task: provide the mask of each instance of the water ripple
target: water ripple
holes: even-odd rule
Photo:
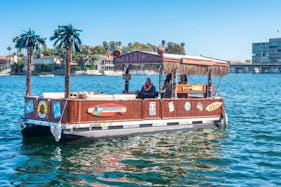
[[[204,129],[193,132],[179,132],[120,138],[84,143],[79,142],[68,144],[55,144],[51,138],[40,138],[29,141],[23,141],[18,128],[18,120],[23,113],[23,99],[25,91],[25,76],[10,76],[0,77],[0,90],[2,94],[0,98],[0,132],[0,186],[280,186],[281,166],[281,119],[281,87],[277,86],[281,84],[280,75],[263,74],[259,75],[241,74],[229,74],[224,80],[217,91],[225,93],[226,110],[229,116],[230,126],[225,129]],[[71,78],[71,90],[113,93],[120,93],[123,88],[123,77],[89,76],[76,76]],[[38,95],[46,91],[63,91],[63,76],[57,76],[50,78],[45,78],[33,76],[32,95]],[[132,78],[130,89],[137,90],[147,77],[139,76]],[[157,77],[152,77],[152,81],[156,82]]]

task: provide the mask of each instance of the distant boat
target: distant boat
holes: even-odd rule
[[[50,74],[39,74],[40,77],[54,77],[54,74],[48,73]]]
[[[86,70],[86,74],[89,75],[104,75],[98,70]]]
[[[77,70],[79,71],[75,71],[73,75],[103,75],[100,71],[96,70]]]
[[[0,73],[0,76],[9,76],[11,74],[4,73]]]
[[[253,73],[258,74],[256,73],[260,73],[260,68],[256,67],[254,68],[253,69]]]
[[[9,76],[11,73],[11,69],[7,69],[0,71],[0,76]]]
[[[105,70],[104,73],[104,75],[109,76],[122,76],[123,74],[123,72],[121,71],[115,71],[109,70]]]

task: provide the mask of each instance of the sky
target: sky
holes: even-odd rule
[[[11,40],[30,28],[42,37],[48,38],[47,43],[48,47],[53,47],[53,43],[49,39],[53,34],[58,25],[67,25],[72,24],[74,28],[82,30],[80,37],[83,44],[92,46],[101,45],[103,41],[121,41],[124,46],[131,42],[135,42],[150,43],[158,46],[162,41],[179,43],[184,42],[187,55],[197,56],[201,55],[226,60],[240,61],[251,60],[251,53],[252,43],[259,42],[266,42],[271,38],[276,38],[281,37],[281,0],[0,0],[0,21],[1,25],[0,34],[0,56],[10,54],[6,47],[10,46],[14,49],[14,44]]]

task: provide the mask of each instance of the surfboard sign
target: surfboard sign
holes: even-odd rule
[[[214,102],[210,104],[204,109],[207,110],[209,112],[214,111],[221,107],[223,103],[221,102]]]
[[[124,105],[113,103],[104,103],[106,104],[101,104],[91,107],[88,108],[87,111],[90,114],[94,116],[103,117],[112,117],[116,115],[116,114],[120,114],[121,115],[126,113],[127,109]]]

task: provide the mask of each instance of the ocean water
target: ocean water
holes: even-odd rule
[[[0,174],[0,186],[281,186],[281,74],[230,74],[220,81],[216,78],[215,83],[218,88],[218,92],[224,93],[226,109],[229,117],[229,126],[225,129],[204,129],[196,131],[164,133],[86,142],[77,142],[65,144],[52,143],[51,138],[36,138],[29,140],[23,140],[18,127],[18,120],[23,114],[23,109],[25,89],[25,76],[0,76]],[[71,81],[71,91],[88,91],[111,93],[120,93],[123,88],[123,77],[92,76],[72,76]],[[63,91],[64,77],[60,76],[50,77],[43,77],[33,76],[31,95],[39,95],[43,92],[52,91]],[[141,76],[132,77],[130,90],[137,90],[147,77]],[[152,77],[153,82],[158,86],[156,77]]]

